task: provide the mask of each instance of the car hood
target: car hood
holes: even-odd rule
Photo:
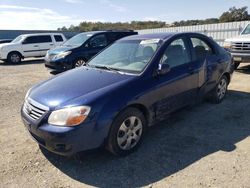
[[[245,35],[241,35],[231,38],[227,39],[224,41],[231,42],[250,42],[250,34],[243,34]]]
[[[89,100],[91,100],[91,95],[90,94],[95,92],[99,90],[105,92],[107,87],[120,85],[125,82],[129,81],[135,77],[135,76],[116,73],[117,72],[113,72],[98,70],[93,68],[81,67],[64,73],[55,77],[36,86],[32,89],[29,95],[30,98],[43,105],[47,106],[51,109],[56,107],[61,106],[69,101],[70,101],[83,96],[88,95],[88,99],[86,98],[85,104],[88,104]]]
[[[76,48],[76,46],[59,46],[53,49],[48,51],[49,54],[52,55],[56,55],[63,52],[69,51]]]
[[[14,47],[21,44],[15,43],[2,43],[1,45],[0,43],[0,48],[5,48],[3,49],[7,48],[5,49]]]

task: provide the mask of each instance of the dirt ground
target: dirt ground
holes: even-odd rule
[[[41,61],[26,61],[19,65],[5,65],[0,62],[0,187],[26,187],[42,187],[46,188],[53,187],[85,187],[89,186],[104,187],[180,187],[250,187],[250,64],[244,64],[234,74],[227,97],[222,104],[216,105],[204,102],[191,108],[182,110],[171,117],[166,121],[154,127],[150,130],[138,151],[124,158],[115,157],[103,150],[92,152],[69,158],[65,158],[51,154],[45,151],[41,151],[38,146],[31,138],[26,131],[20,117],[20,108],[24,99],[26,91],[34,84],[52,76]]]

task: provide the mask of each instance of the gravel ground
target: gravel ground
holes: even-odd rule
[[[34,84],[53,76],[45,69],[42,59],[38,61],[26,61],[19,65],[5,65],[0,62],[0,163],[0,187],[46,187],[83,187],[87,186],[108,187],[139,187],[143,186],[154,187],[250,187],[250,79],[250,64],[244,64],[235,73],[226,99],[222,104],[216,105],[205,103],[199,104],[191,108],[182,110],[172,116],[166,121],[154,127],[150,130],[138,151],[124,158],[115,157],[103,150],[99,150],[82,154],[69,158],[65,158],[40,150],[38,146],[30,137],[26,131],[20,117],[20,108],[27,90]]]

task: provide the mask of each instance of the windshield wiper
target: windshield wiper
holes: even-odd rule
[[[91,66],[95,68],[102,69],[106,70],[113,71],[120,73],[121,73],[120,69],[115,68],[101,65],[89,65],[87,66]]]

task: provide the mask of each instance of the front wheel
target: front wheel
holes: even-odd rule
[[[135,108],[128,108],[120,114],[114,121],[111,127],[111,128],[108,139],[107,148],[109,151],[116,155],[123,156],[127,155],[131,153],[137,149],[141,142],[143,137],[146,130],[146,120],[142,112]]]
[[[229,82],[227,77],[224,74],[214,89],[211,94],[211,102],[218,104],[218,103],[222,102],[226,95],[227,90]]]
[[[8,54],[7,60],[9,63],[16,64],[21,62],[21,55],[17,52],[12,52]]]
[[[79,58],[75,60],[74,64],[74,68],[77,68],[85,65],[86,63],[86,62],[83,58]]]

